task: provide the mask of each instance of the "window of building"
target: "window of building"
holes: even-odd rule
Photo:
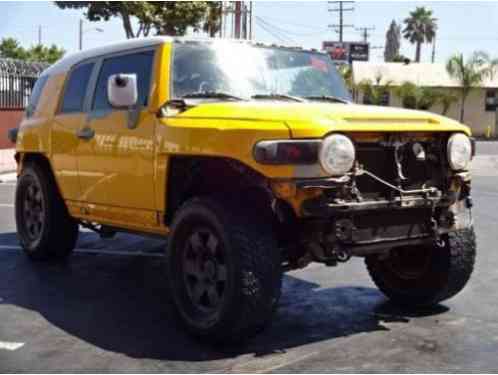
[[[94,63],[88,63],[76,67],[71,73],[65,88],[63,100],[61,108],[61,113],[66,113],[83,112],[84,99],[85,99],[87,88],[94,65]]]
[[[48,79],[48,75],[46,75],[37,79],[37,80],[34,86],[30,97],[28,106],[26,108],[26,116],[28,117],[32,116],[36,109],[44,87]]]
[[[498,95],[498,89],[487,89],[486,91],[485,104],[485,111],[490,111],[494,112],[497,110],[498,106],[498,98],[497,93]]]
[[[154,52],[152,51],[145,52],[135,53],[123,56],[118,56],[110,58],[104,60],[99,76],[96,88],[94,100],[92,108],[96,110],[111,109],[111,105],[108,100],[107,89],[108,77],[114,74],[137,74],[138,98],[138,105],[146,106],[149,92]]]

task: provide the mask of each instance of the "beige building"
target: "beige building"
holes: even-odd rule
[[[381,76],[381,85],[387,82],[393,87],[399,86],[405,82],[411,82],[418,86],[454,91],[459,97],[459,83],[451,78],[447,72],[444,64],[420,63],[375,63],[354,61],[353,66],[353,81],[355,85],[364,80],[375,82]],[[497,118],[496,111],[498,103],[498,73],[491,79],[487,79],[481,86],[472,90],[466,101],[464,123],[471,127],[474,135],[481,136],[485,135],[489,132],[493,136],[497,136]],[[446,115],[459,121],[460,115],[460,100],[452,104]],[[401,100],[391,90],[386,99],[386,105],[402,107]],[[442,114],[442,109],[439,104],[430,109],[434,113]],[[356,99],[360,104],[365,100],[360,92]]]

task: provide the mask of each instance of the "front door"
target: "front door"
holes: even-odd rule
[[[78,148],[79,179],[81,190],[81,200],[109,209],[129,209],[154,210],[155,206],[153,177],[154,169],[154,138],[156,116],[148,111],[148,101],[154,56],[154,51],[150,50],[108,57],[102,60],[98,75],[94,79],[94,93],[85,122],[80,130],[81,141]],[[113,109],[108,101],[107,86],[109,75],[133,73],[137,75],[139,118],[134,124],[129,124],[131,113],[128,109]]]

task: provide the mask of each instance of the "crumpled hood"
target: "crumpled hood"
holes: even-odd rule
[[[424,131],[451,132],[460,131],[470,135],[470,131],[468,127],[448,118],[430,112],[410,110],[398,108],[336,103],[305,103],[266,101],[251,101],[247,102],[222,102],[201,104],[182,113],[178,118],[184,118],[256,121],[261,122],[283,122],[289,129],[293,138],[321,137],[332,131],[354,132],[411,132]]]

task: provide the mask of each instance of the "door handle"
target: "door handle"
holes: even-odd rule
[[[91,128],[87,127],[81,128],[83,129],[78,130],[76,134],[78,138],[86,140],[88,140],[94,137],[95,133],[95,131]]]

